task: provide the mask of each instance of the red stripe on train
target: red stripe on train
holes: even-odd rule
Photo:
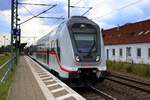
[[[59,58],[57,54],[54,50],[48,52],[46,51],[34,51],[33,53],[41,54],[45,54],[49,53],[49,55],[54,55],[56,57],[57,63],[58,63],[61,70],[65,72],[78,72],[76,71],[67,69],[61,66]]]

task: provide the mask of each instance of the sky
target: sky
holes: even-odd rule
[[[144,20],[150,19],[150,10],[149,8],[150,0],[70,0],[70,5],[72,6],[87,7],[92,7],[92,11],[91,9],[85,16],[97,23],[101,28],[108,29],[114,27],[118,25],[123,25],[127,23],[131,23]],[[30,44],[34,42],[41,37],[49,32],[56,27],[62,22],[65,20],[57,19],[43,19],[35,18],[21,25],[21,30],[22,42],[26,42]],[[10,11],[11,5],[11,0],[0,0],[0,45],[4,45],[4,41],[4,39],[6,43],[7,45],[10,41],[10,37],[11,9]],[[66,21],[67,19],[67,1],[69,0],[18,0],[19,2],[32,3],[40,3],[56,5],[53,9],[50,10],[46,13],[40,16],[55,17],[64,17]],[[32,15],[32,14],[36,15],[37,14],[48,8],[48,7],[39,6],[19,5],[19,18],[22,19],[18,22],[20,23],[33,16]],[[88,10],[84,8],[71,8],[71,16],[76,15],[81,15]],[[29,9],[30,13],[26,10]],[[6,35],[5,40],[4,38]]]

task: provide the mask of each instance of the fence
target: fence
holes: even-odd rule
[[[13,67],[16,61],[16,57],[12,57],[14,58],[9,59],[7,62],[0,66],[0,86],[8,77],[8,73],[13,70]]]

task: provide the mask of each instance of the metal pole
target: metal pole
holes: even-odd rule
[[[13,59],[13,35],[14,31],[13,33],[14,23],[14,0],[11,0],[11,59]],[[13,65],[13,60],[11,60],[11,69]]]
[[[68,20],[70,17],[70,0],[68,0]]]
[[[11,58],[13,58],[14,54],[13,55],[14,49],[13,43],[15,42],[15,46],[16,56],[16,60],[15,58],[17,64],[18,50],[19,47],[16,45],[18,44],[17,37],[19,35],[18,30],[18,0],[11,0]]]
[[[18,31],[18,1],[16,0],[15,3],[16,7],[15,5],[16,9],[15,7],[16,11],[15,15],[16,23],[15,21],[16,26],[15,24],[17,30],[16,39],[16,65],[18,63],[18,59],[19,49],[18,45],[19,45],[18,41],[18,37],[20,33]]]

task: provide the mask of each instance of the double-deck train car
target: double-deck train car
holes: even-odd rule
[[[64,22],[55,29],[48,34],[37,41],[37,45],[36,46],[32,52],[32,57],[38,61],[46,66],[46,68],[50,70],[50,71],[61,79],[66,80],[72,80],[79,79],[83,81],[84,80],[91,80],[104,79],[107,70],[105,57],[104,54],[104,45],[103,40],[102,33],[98,25],[89,19],[85,17],[81,16],[74,16]]]

